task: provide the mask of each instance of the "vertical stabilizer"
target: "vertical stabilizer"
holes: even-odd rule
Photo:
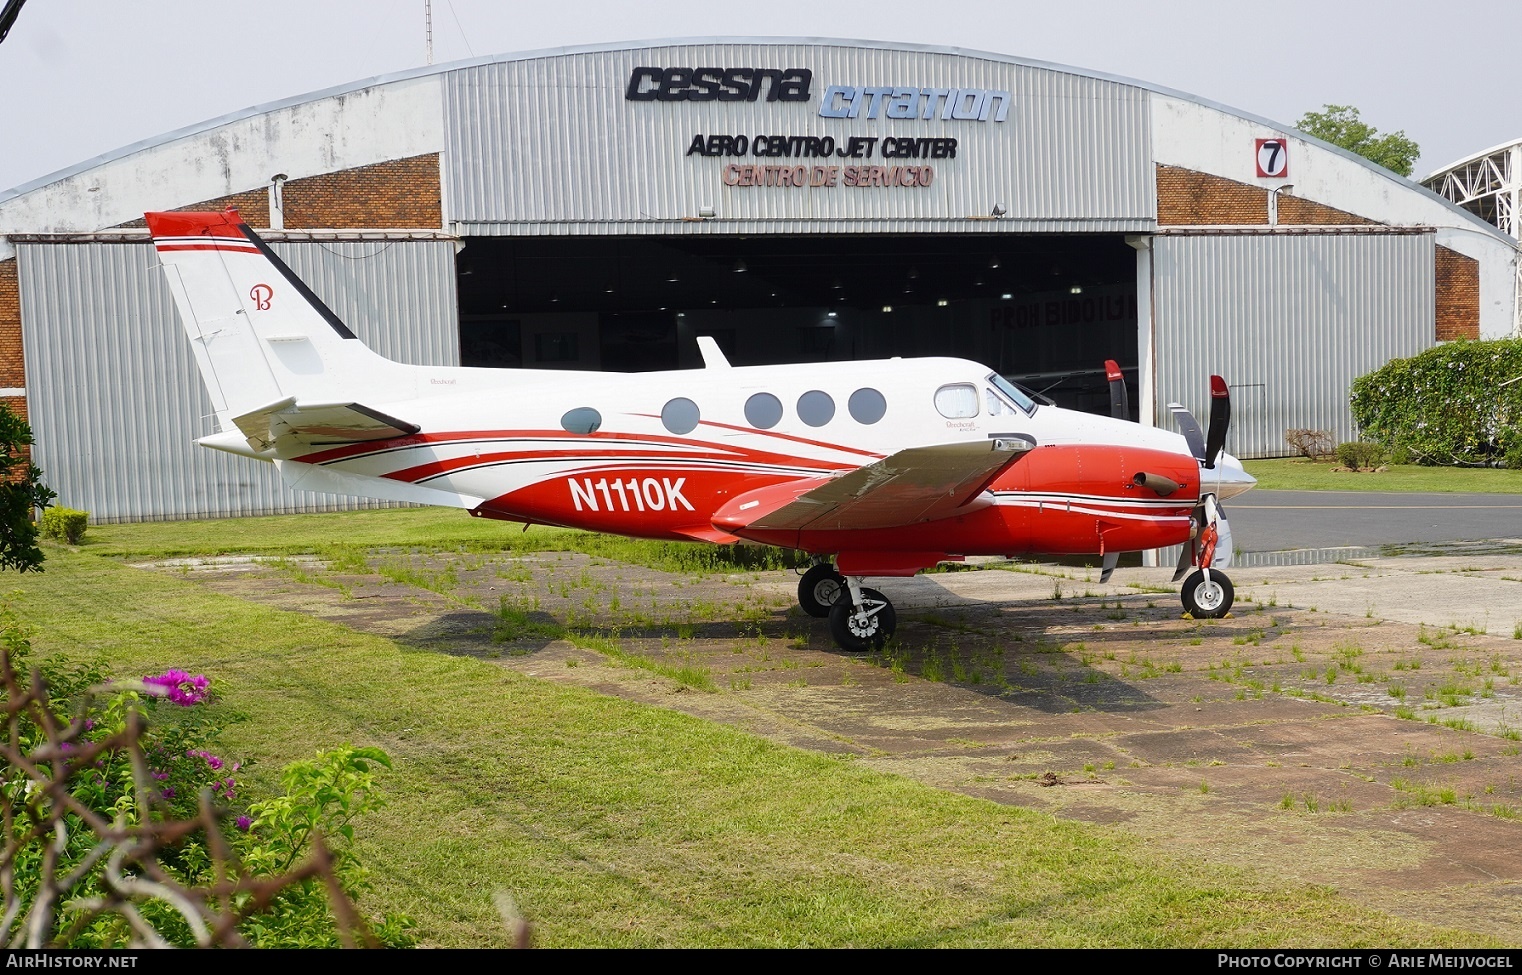
[[[178,310],[223,430],[231,429],[233,418],[287,398],[334,401],[344,398],[354,388],[386,388],[393,394],[407,395],[396,383],[398,366],[370,352],[337,316],[243,222],[235,209],[222,212],[146,213],[147,223]]]

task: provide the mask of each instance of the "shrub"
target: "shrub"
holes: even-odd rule
[[[52,507],[43,512],[40,524],[40,533],[46,537],[63,540],[72,545],[79,545],[83,538],[88,524],[89,513],[62,507]]]
[[[139,680],[111,679],[97,666],[43,664],[28,680],[29,639],[12,612],[0,607],[0,682],[6,698],[6,722],[0,732],[0,869],[0,940],[11,947],[98,948],[173,946],[338,947],[345,944],[407,946],[413,943],[406,917],[388,916],[372,924],[360,916],[352,899],[369,884],[353,850],[353,819],[382,805],[375,784],[376,766],[391,767],[379,749],[344,747],[286,767],[282,795],[252,803],[238,816],[239,766],[211,751],[222,728],[211,683],[203,676],[174,669]]]
[[[1336,454],[1340,463],[1345,467],[1352,470],[1372,469],[1378,466],[1383,458],[1383,450],[1379,444],[1364,442],[1345,442],[1338,445]]]
[[[1297,454],[1314,460],[1332,456],[1335,451],[1335,441],[1331,431],[1303,428],[1294,428],[1285,431],[1285,441],[1296,450]]]
[[[1350,392],[1351,412],[1365,435],[1391,449],[1406,447],[1413,462],[1432,465],[1492,466],[1513,460],[1522,465],[1522,382],[1508,382],[1522,376],[1522,338],[1490,341],[1462,341],[1446,343],[1407,359],[1397,359],[1353,381]]]

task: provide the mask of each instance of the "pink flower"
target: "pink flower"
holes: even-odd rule
[[[209,680],[203,675],[191,675],[181,669],[173,668],[160,675],[148,676],[143,679],[145,684],[164,688],[165,695],[173,702],[182,706],[192,706],[205,700],[208,695]]]
[[[246,833],[251,827],[252,822],[249,816],[245,815],[240,815],[235,822],[236,828]]]

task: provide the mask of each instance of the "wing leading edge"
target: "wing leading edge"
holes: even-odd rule
[[[861,530],[882,529],[933,521],[960,513],[977,499],[999,473],[1035,446],[1024,439],[995,439],[909,448],[835,478],[794,481],[759,489],[732,499],[715,514],[712,524],[723,531],[742,536],[756,532]]]

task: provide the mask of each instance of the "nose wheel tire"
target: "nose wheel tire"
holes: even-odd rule
[[[1217,619],[1226,616],[1233,603],[1234,591],[1231,582],[1224,573],[1214,570],[1210,572],[1208,582],[1203,570],[1197,570],[1185,580],[1181,593],[1181,599],[1185,610],[1196,619]]]
[[[857,653],[882,648],[896,630],[896,613],[890,602],[876,589],[861,588],[862,608],[859,612],[852,604],[849,594],[845,594],[829,608],[829,622],[831,634],[838,646],[846,652]]]
[[[820,563],[812,567],[802,575],[798,588],[798,601],[801,608],[811,617],[824,618],[829,616],[831,608],[847,590],[845,579],[830,563]]]

